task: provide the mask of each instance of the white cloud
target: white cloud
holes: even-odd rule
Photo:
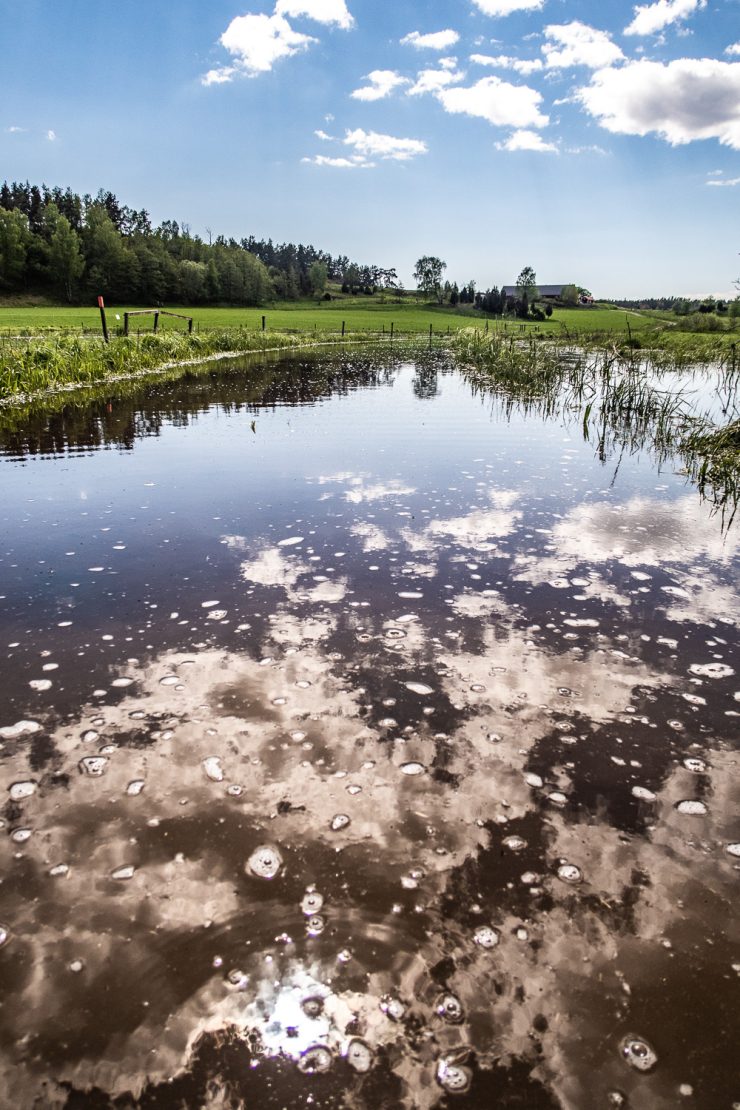
[[[706,0],[657,0],[657,2],[645,5],[639,5],[634,8],[634,17],[632,21],[625,29],[624,33],[628,35],[650,35],[677,21],[684,19],[706,6]]]
[[[371,131],[367,132],[361,129],[357,129],[353,131],[348,131],[343,141],[345,145],[353,147],[358,154],[366,158],[378,157],[385,160],[406,161],[429,150],[423,141],[413,139],[399,138]]]
[[[740,41],[730,45],[725,49],[724,53],[731,56],[740,56]]]
[[[312,158],[303,158],[302,162],[324,167],[349,169],[368,168],[372,168],[375,164],[370,162],[359,156],[353,156],[349,158],[343,157],[333,157],[317,155]]]
[[[11,134],[17,134],[26,132],[27,129],[17,126],[11,126],[6,129],[6,133]]]
[[[518,151],[526,151],[558,153],[558,148],[552,143],[545,142],[537,132],[525,129],[516,130],[505,142],[496,143],[497,149],[511,152]]]
[[[316,137],[323,141],[334,141],[334,137],[322,130],[321,129],[314,131]]]
[[[708,180],[705,185],[717,187],[734,187],[740,185],[740,177],[730,179],[714,180]]]
[[[493,68],[510,69],[527,76],[533,72],[541,71],[545,66],[541,59],[523,60],[505,55],[493,56],[478,54],[474,54],[469,57],[472,63]]]
[[[435,94],[444,89],[463,80],[464,74],[455,70],[453,59],[441,59],[439,68],[422,70],[417,75],[415,83],[408,91],[408,95],[416,96],[431,93]]]
[[[204,86],[228,82],[238,75],[254,76],[270,71],[275,62],[281,58],[291,56],[318,40],[296,32],[282,15],[248,14],[234,18],[219,40],[234,58],[234,64],[209,71],[202,79]]]
[[[527,86],[516,86],[493,76],[481,79],[470,87],[441,90],[437,95],[445,110],[450,113],[460,113],[482,118],[497,126],[510,126],[516,128],[545,127],[550,119],[538,109],[543,97],[538,91]]]
[[[484,14],[492,16],[505,16],[517,11],[539,10],[544,6],[545,0],[473,0],[473,2]]]
[[[52,142],[56,141],[57,137],[55,131],[50,129],[46,133],[46,137],[48,141]]]
[[[549,41],[542,46],[548,68],[564,68],[581,65],[594,69],[604,67],[623,59],[624,55],[619,47],[613,42],[608,34],[577,21],[566,24],[545,26],[544,33]]]
[[[607,68],[594,73],[589,85],[578,90],[576,96],[589,113],[611,132],[643,136],[654,132],[675,146],[699,139],[717,139],[724,145],[740,150],[740,63],[729,63],[711,59],[689,59],[683,58],[664,64],[643,59],[629,63],[619,69]]]
[[[363,101],[373,101],[385,98],[400,86],[410,83],[408,79],[391,70],[374,70],[365,77],[371,83],[367,86],[359,88],[351,92],[351,97]]]
[[[276,15],[294,17],[305,16],[317,22],[330,25],[335,24],[341,28],[348,29],[352,27],[354,23],[353,18],[346,6],[345,0],[277,0],[275,11]]]
[[[443,50],[455,45],[459,40],[460,36],[455,30],[447,29],[438,32],[422,34],[416,30],[403,37],[400,41],[402,45],[410,45],[418,49],[427,49]]]

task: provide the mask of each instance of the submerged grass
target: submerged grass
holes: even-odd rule
[[[672,460],[682,466],[701,494],[722,516],[726,528],[733,522],[740,497],[740,420],[734,419],[719,428],[709,416],[697,411],[689,393],[672,383],[662,389],[663,375],[710,365],[717,375],[718,394],[723,395],[723,412],[736,410],[740,372],[736,366],[735,345],[718,347],[711,341],[694,345],[685,334],[671,349],[644,350],[601,343],[578,345],[530,339],[524,342],[505,337],[463,333],[452,344],[475,393],[503,393],[510,402],[538,412],[542,416],[579,416],[584,438],[593,443],[602,462],[617,457],[617,469],[624,455],[648,450],[659,464]]]

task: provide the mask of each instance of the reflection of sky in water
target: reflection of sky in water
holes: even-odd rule
[[[737,881],[737,547],[680,476],[639,454],[601,465],[574,422],[543,421],[473,397],[461,377],[428,366],[377,369],[366,363],[317,394],[288,367],[256,409],[237,408],[244,381],[237,373],[191,392],[184,382],[111,407],[123,424],[158,429],[118,449],[61,452],[28,458],[14,445],[0,468],[3,685],[0,694],[5,840],[0,891],[3,1079],[13,1105],[89,1105],[129,1091],[146,1106],[229,1105],[230,1096],[272,1105],[437,1106],[446,1098],[471,1106],[584,1107],[616,1105],[729,1107],[739,1097],[728,1052],[738,967],[730,908]],[[644,1072],[619,1055],[625,1037],[644,1038],[659,1059]],[[244,868],[259,846],[275,846],[281,866],[272,880]],[[473,1076],[468,1093],[445,1093],[439,1083]],[[462,1007],[462,1021],[450,1020],[439,1000],[448,994]],[[482,926],[494,928],[495,947],[475,943]]]

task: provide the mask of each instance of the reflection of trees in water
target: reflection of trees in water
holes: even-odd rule
[[[373,355],[334,353],[317,358],[303,357],[257,366],[240,361],[216,368],[189,371],[175,381],[128,382],[75,394],[73,398],[52,397],[44,404],[11,409],[0,416],[0,452],[17,458],[42,454],[55,455],[115,446],[131,451],[137,439],[158,435],[165,424],[183,428],[214,406],[228,412],[255,411],[266,406],[305,404],[366,388],[378,388],[391,383],[402,361],[400,353]]]
[[[433,364],[417,365],[415,369],[415,373],[413,381],[413,391],[416,397],[421,400],[432,399],[436,397],[439,393],[438,382],[438,368]]]

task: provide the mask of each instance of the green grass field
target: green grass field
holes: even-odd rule
[[[392,323],[399,334],[428,332],[431,324],[436,334],[471,327],[486,328],[486,318],[472,312],[458,311],[413,302],[385,303],[364,297],[312,304],[305,301],[253,309],[207,307],[201,308],[171,307],[171,311],[193,316],[196,330],[234,328],[261,329],[262,315],[266,317],[268,330],[323,331],[340,331],[344,320],[347,331],[388,332]],[[581,334],[605,331],[627,333],[627,319],[633,332],[655,323],[649,317],[608,306],[578,309],[556,309],[548,321],[523,325],[517,320],[488,320],[488,328],[506,328],[516,334],[523,328],[559,333],[565,329]],[[53,328],[65,330],[100,329],[100,319],[97,307],[75,308],[51,306],[28,307],[4,306],[0,303],[0,332],[22,334]],[[108,321],[110,330],[123,327],[123,311],[134,306],[108,307]],[[152,318],[134,317],[131,321],[132,334],[152,329]],[[186,327],[183,321],[160,316],[160,329],[182,329]]]

